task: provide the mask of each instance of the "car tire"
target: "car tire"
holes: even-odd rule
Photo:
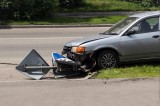
[[[118,55],[113,51],[104,51],[100,53],[98,57],[97,62],[99,64],[97,64],[99,68],[104,69],[114,68],[118,66],[119,60]]]

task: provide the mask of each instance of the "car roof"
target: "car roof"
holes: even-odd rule
[[[150,12],[146,12],[135,14],[128,17],[136,17],[143,18],[153,16],[160,16],[160,11],[154,11]]]

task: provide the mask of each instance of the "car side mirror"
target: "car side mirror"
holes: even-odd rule
[[[99,35],[103,35],[103,33],[99,33]]]
[[[130,30],[126,32],[125,35],[129,35],[128,36],[136,33],[136,31],[134,30]]]
[[[99,35],[104,35],[105,33],[104,31],[103,33],[99,33]]]

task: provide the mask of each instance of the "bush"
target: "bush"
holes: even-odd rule
[[[13,13],[12,8],[12,3],[13,5],[12,1],[6,0],[0,0],[0,19],[9,19],[7,18],[12,17],[12,11]]]
[[[46,18],[51,17],[53,16],[54,8],[53,2],[54,4],[53,0],[35,0],[33,7],[34,11],[32,13],[33,17],[32,15],[32,18],[36,19],[39,18],[37,19],[42,19]]]
[[[85,0],[59,0],[59,3],[60,7],[67,8],[79,7],[83,6],[83,5],[85,2]]]
[[[50,17],[54,16],[53,15],[54,5],[54,0],[0,0],[0,12],[1,16],[0,19],[9,19],[20,20],[24,20],[28,19],[29,20],[44,19]]]
[[[36,10],[33,10],[34,0],[12,0],[13,4],[13,14],[12,12],[13,16],[13,19],[19,20],[28,19],[32,19],[33,14],[31,13]]]
[[[84,5],[85,4],[85,0],[74,0],[75,4],[76,7],[80,7]]]
[[[145,7],[149,7],[153,6],[153,4],[152,0],[143,0],[141,4],[141,5]]]

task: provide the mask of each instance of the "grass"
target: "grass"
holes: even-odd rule
[[[4,21],[0,22],[1,25],[56,25],[71,24],[113,24],[127,17],[125,16],[108,16],[104,17],[97,17],[83,18],[79,18],[75,17],[77,18],[72,17],[68,18],[70,17],[58,17],[51,19],[46,20],[32,21]]]
[[[160,65],[144,65],[140,66],[134,66],[122,68],[118,68],[107,70],[101,70],[96,77],[97,78],[141,78],[156,77],[160,77]]]
[[[122,0],[86,0],[86,4],[83,7],[71,9],[63,8],[58,8],[58,6],[56,11],[59,12],[97,12],[112,11],[145,11],[156,10],[160,10],[160,6],[158,7],[145,7],[141,6],[140,2],[139,4],[131,2],[127,2]]]

